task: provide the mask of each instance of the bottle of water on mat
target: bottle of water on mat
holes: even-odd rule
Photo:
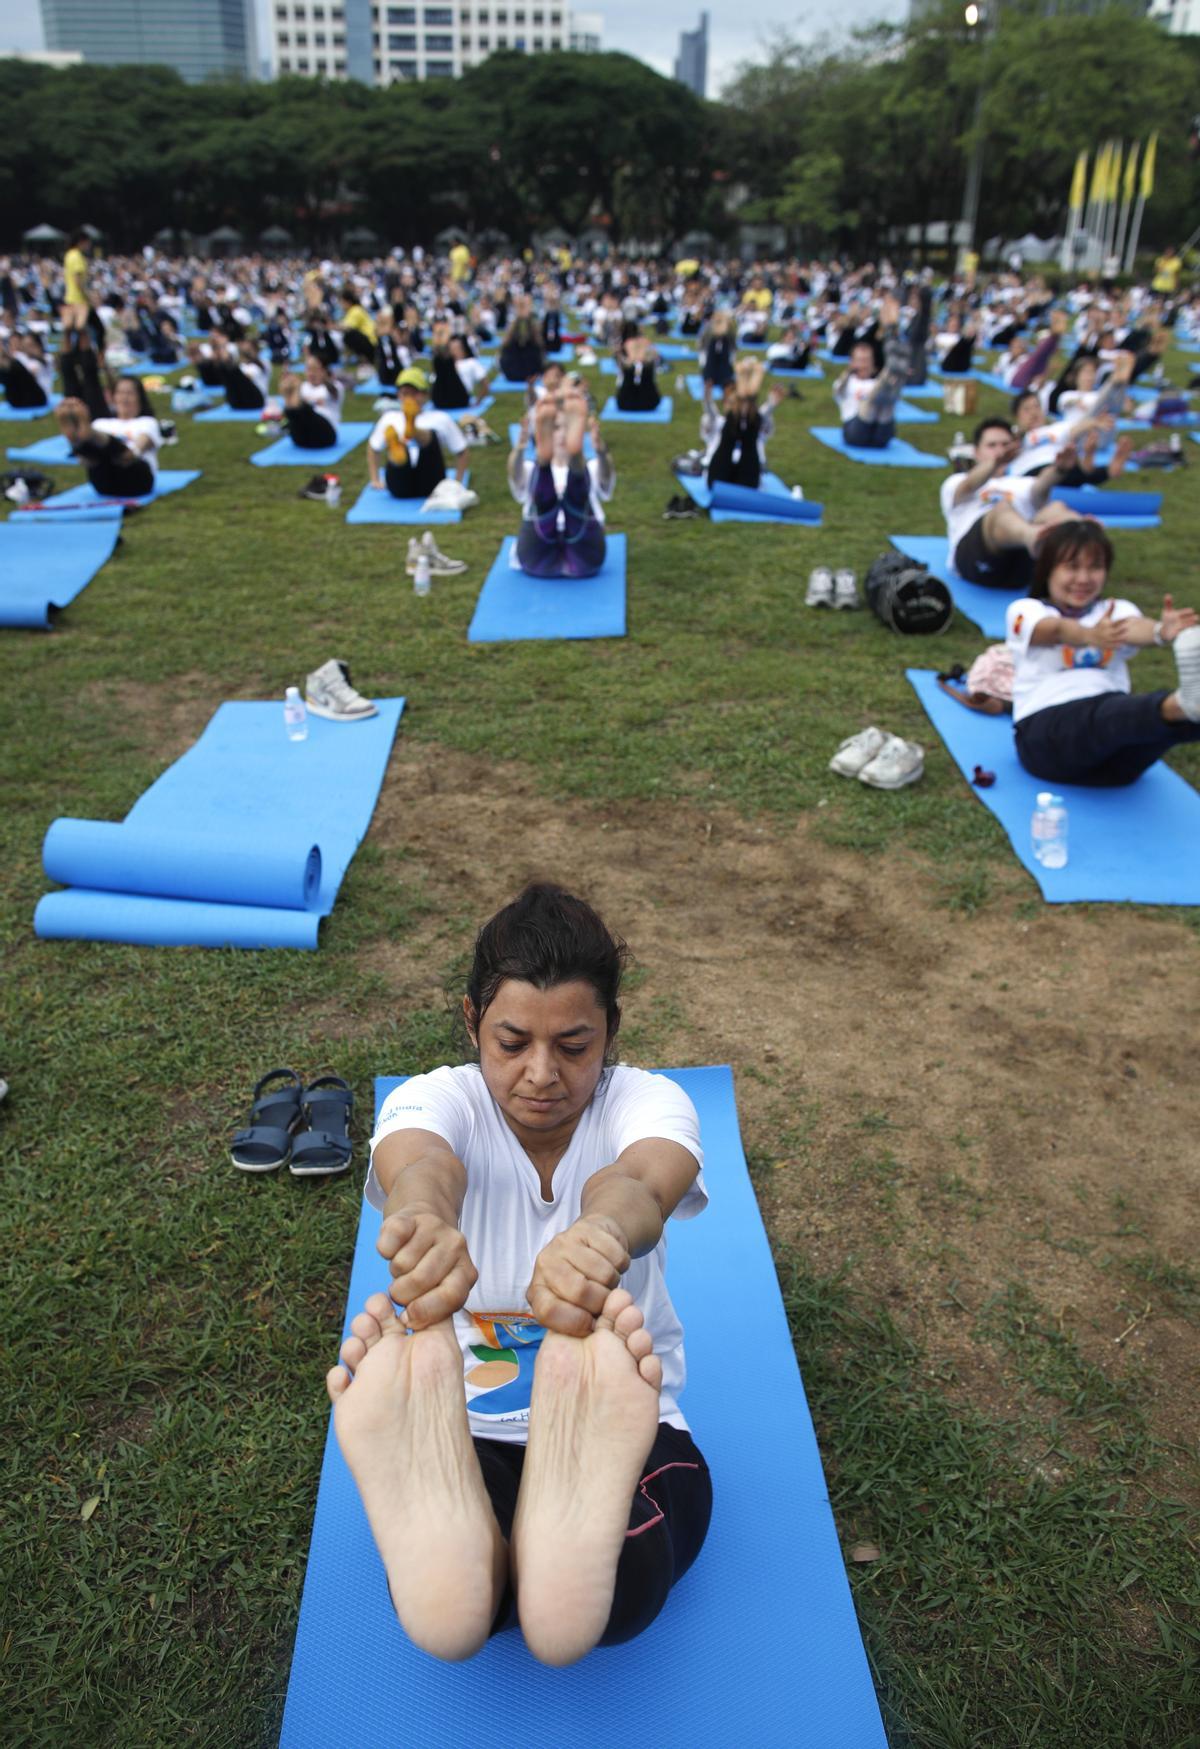
[[[417,557],[414,573],[414,594],[419,597],[429,597],[431,590],[431,566],[428,554],[423,551]]]
[[[284,721],[285,731],[290,741],[296,743],[306,740],[308,732],[307,708],[298,688],[293,685],[286,688],[284,704]]]
[[[1066,866],[1068,859],[1068,812],[1061,797],[1047,791],[1038,793],[1031,823],[1032,850],[1036,860],[1046,869],[1060,869]]]

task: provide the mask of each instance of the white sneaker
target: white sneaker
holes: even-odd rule
[[[431,575],[454,575],[462,573],[468,568],[465,562],[453,559],[439,551],[431,531],[426,530],[420,537],[410,538],[405,569],[409,575],[415,575],[418,559],[423,556],[428,559]]]
[[[359,694],[352,685],[348,665],[337,659],[331,659],[306,678],[306,703],[308,711],[315,715],[332,721],[351,722],[365,719],[379,714],[376,705]]]
[[[1186,716],[1194,723],[1200,722],[1200,627],[1191,627],[1179,633],[1174,640],[1173,650],[1179,683],[1178,692],[1180,704]]]
[[[837,774],[851,777],[858,776],[862,769],[878,755],[889,739],[887,734],[874,726],[870,726],[842,742],[830,762],[829,769]]]
[[[810,576],[805,597],[805,605],[809,607],[832,607],[834,597],[834,578],[829,568],[821,566],[814,569]]]
[[[885,790],[896,790],[917,781],[923,774],[924,751],[918,744],[906,742],[900,737],[888,735],[882,748],[858,773],[859,782]]]
[[[453,508],[463,510],[473,507],[479,503],[478,494],[455,478],[448,477],[439,482],[426,502],[431,506]]]
[[[836,572],[833,582],[833,596],[832,605],[835,610],[851,610],[858,609],[860,605],[856,582],[856,574],[851,570],[843,569]]]

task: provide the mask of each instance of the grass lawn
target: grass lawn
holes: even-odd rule
[[[455,1053],[444,995],[480,921],[535,871],[581,883],[637,951],[623,1049],[638,1064],[733,1061],[749,1155],[776,1254],[844,1545],[879,1548],[851,1577],[892,1743],[922,1749],[1178,1749],[1200,1742],[1200,1604],[1193,1419],[1200,1372],[1194,1083],[1198,914],[1094,906],[1048,909],[934,737],[902,670],[971,660],[985,641],[963,618],[931,644],[896,639],[868,614],[806,613],[802,589],[815,562],[866,569],[891,532],[937,533],[937,474],[857,467],[805,434],[834,416],[818,383],[781,408],[771,466],[827,506],[819,531],[663,522],[671,455],[695,442],[695,405],[679,394],[672,426],[606,428],[621,475],[610,524],[630,535],[629,637],[618,641],[468,646],[464,634],[483,575],[515,519],[500,448],[475,453],[480,507],[437,539],[471,569],[414,598],[399,530],[360,528],[297,496],[304,470],[251,468],[252,426],[181,424],[168,465],[204,469],[198,484],[127,523],[122,547],[49,635],[4,631],[1,1067],[13,1090],[0,1112],[6,1302],[3,1661],[11,1742],[104,1748],[265,1745],[278,1733],[326,1422],[322,1380],[340,1328],[376,1074],[428,1069]],[[314,954],[150,949],[33,940],[42,834],[56,815],[119,819],[227,697],[277,697],[332,654],[348,660],[361,691],[409,698],[378,814]],[[345,1074],[357,1091],[355,1170],[329,1183],[238,1176],[225,1153],[257,1077],[278,1063]],[[1166,590],[1199,606],[1200,505],[1188,470],[1129,482],[1165,493],[1165,528],[1119,538],[1117,584],[1150,612]],[[925,744],[922,783],[890,797],[827,774],[837,741],[872,721]],[[916,447],[943,452],[964,418],[904,430]],[[1169,653],[1140,655],[1136,685],[1168,684]],[[366,473],[361,449],[341,465],[346,508]],[[49,434],[50,421],[0,428],[9,444]],[[1196,783],[1200,747],[1171,761]]]

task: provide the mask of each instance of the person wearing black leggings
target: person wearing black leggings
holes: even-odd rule
[[[224,390],[228,407],[238,410],[260,410],[265,407],[269,385],[269,369],[262,364],[256,343],[250,340],[241,340],[233,349],[219,331],[214,331],[206,350],[197,342],[188,343],[188,356],[204,384]]]
[[[66,396],[56,411],[61,430],[70,443],[72,452],[84,463],[91,487],[105,497],[136,498],[148,496],[154,491],[162,432],[140,380],[126,375],[117,379],[111,407],[104,394],[95,355],[85,338],[75,334],[76,345],[68,347],[59,358]]]
[[[522,424],[508,463],[509,488],[522,507],[522,520],[517,539],[517,555],[522,571],[537,577],[587,578],[602,568],[607,548],[601,497],[610,497],[616,477],[597,425],[593,424],[594,459],[586,462],[583,452],[588,426],[587,403],[580,391],[572,387],[560,395],[545,394],[532,413],[536,453],[531,463],[527,454],[528,413]]]
[[[400,408],[383,412],[370,436],[367,448],[369,484],[373,490],[387,490],[394,499],[427,499],[446,476],[443,447],[456,458],[457,476],[461,482],[467,472],[468,446],[460,427],[448,413],[428,407],[428,378],[418,367],[410,367],[401,374],[396,385]]]
[[[48,409],[54,381],[54,365],[46,356],[42,343],[36,336],[16,334],[7,345],[0,339],[0,387],[9,406],[15,409]]]
[[[765,446],[774,429],[774,409],[784,397],[784,391],[775,387],[761,406],[758,399],[764,377],[762,362],[755,357],[737,360],[734,379],[724,392],[723,413],[706,416],[705,425],[709,438],[705,469],[708,486],[721,482],[758,489],[765,466]]]
[[[616,350],[616,360],[620,374],[616,398],[617,407],[624,412],[652,412],[659,406],[662,397],[656,381],[657,352],[646,338],[635,331],[620,342]]]
[[[284,405],[284,419],[293,443],[300,448],[314,450],[328,449],[335,444],[341,415],[342,389],[330,371],[317,357],[310,354],[306,361],[304,379],[291,372],[280,378],[280,392]]]

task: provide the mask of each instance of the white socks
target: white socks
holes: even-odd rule
[[[1173,646],[1178,678],[1178,697],[1185,715],[1194,723],[1200,723],[1200,625],[1181,632],[1176,638]]]

